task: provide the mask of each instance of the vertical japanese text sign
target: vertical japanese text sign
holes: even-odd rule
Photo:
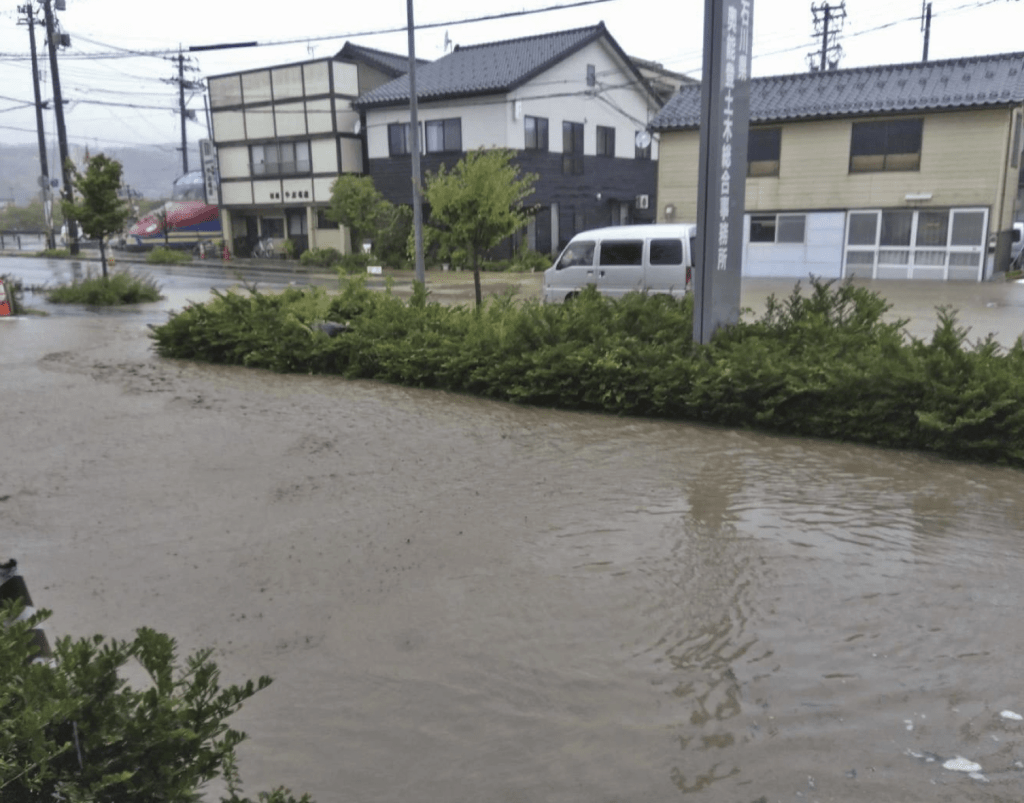
[[[739,319],[749,111],[753,0],[705,0],[704,51],[702,81],[700,134],[700,167],[698,187],[697,260],[694,278],[694,341],[705,345],[719,326],[735,324]]]

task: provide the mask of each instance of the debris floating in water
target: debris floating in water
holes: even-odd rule
[[[971,773],[979,773],[982,769],[981,765],[960,756],[949,759],[942,764],[943,768],[949,770]]]
[[[975,780],[987,783],[988,781],[987,777],[979,772],[972,772],[967,776]]]
[[[1008,710],[1004,710],[1000,712],[1000,716],[1006,719],[1018,721],[1024,719],[1021,714]]]

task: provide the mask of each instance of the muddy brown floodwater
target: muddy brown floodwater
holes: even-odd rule
[[[287,376],[157,359],[150,351],[142,315],[124,314],[25,319],[0,326],[2,437],[0,441],[0,556],[17,557],[37,604],[53,609],[50,634],[128,636],[141,625],[170,632],[186,651],[213,645],[227,682],[267,673],[276,679],[233,719],[252,736],[240,753],[249,792],[282,783],[321,802],[438,803],[632,803],[636,801],[1018,801],[1024,799],[1024,725],[1008,715],[1024,713],[1024,512],[1019,471],[951,462],[928,456],[681,424],[522,408],[453,395],[322,377]],[[973,774],[942,766],[959,757],[981,766]]]

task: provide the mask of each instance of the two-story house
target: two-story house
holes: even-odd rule
[[[406,72],[408,58],[347,43],[334,57],[210,77],[208,81],[214,141],[219,161],[221,223],[233,253],[247,256],[259,238],[292,239],[299,253],[307,248],[331,246],[346,252],[349,246],[345,231],[323,216],[330,202],[331,186],[340,173],[363,173],[365,166],[365,141],[360,126],[360,114],[352,108],[356,97]]]
[[[526,245],[540,252],[554,253],[578,231],[592,227],[654,220],[658,149],[646,129],[662,103],[654,90],[603,25],[464,47],[417,69],[416,80],[423,171],[435,171],[442,163],[451,167],[469,150],[505,147],[514,150],[519,168],[540,176],[527,203],[540,207],[526,233]],[[365,168],[379,190],[393,203],[412,203],[409,76],[405,75],[360,95],[352,106],[362,114],[369,159]]]
[[[743,274],[747,276],[844,277],[978,281],[1007,266],[1021,163],[1024,98],[1024,53],[757,78],[751,81]],[[700,87],[683,85],[650,124],[660,142],[658,221],[679,222],[696,220],[699,147]]]

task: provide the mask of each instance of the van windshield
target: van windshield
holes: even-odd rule
[[[595,245],[594,241],[577,241],[569,244],[561,256],[555,268],[560,269],[581,265],[592,266],[593,262]]]

